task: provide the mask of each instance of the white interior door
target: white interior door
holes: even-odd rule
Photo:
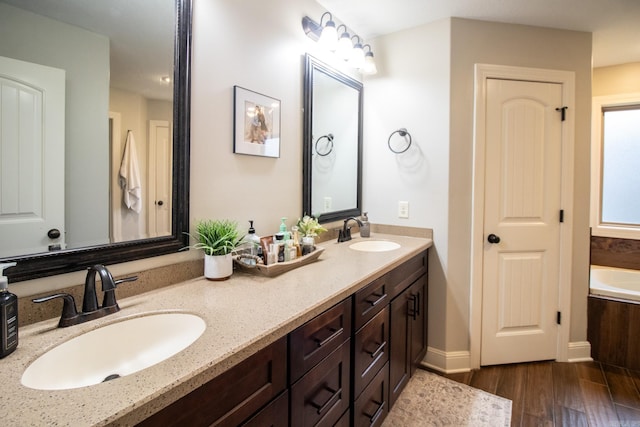
[[[484,223],[484,240],[482,314],[481,365],[488,365],[550,359],[556,358],[558,328],[556,321],[558,306],[562,148],[561,114],[555,109],[562,106],[562,84],[490,79],[487,82]]]
[[[149,237],[164,236],[171,234],[172,192],[172,129],[169,121],[151,120],[149,126],[149,222]]]
[[[52,250],[64,249],[64,183],[65,157],[64,152],[65,122],[65,71],[0,56],[0,257],[36,253]]]

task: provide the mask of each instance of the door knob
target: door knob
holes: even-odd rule
[[[157,204],[158,206],[162,206],[164,204],[162,200],[158,201]]]
[[[488,242],[492,244],[496,244],[500,242],[500,237],[494,234],[489,234],[487,238]]]
[[[53,228],[48,231],[47,236],[51,239],[56,239],[60,237],[61,235],[60,231],[57,229]]]

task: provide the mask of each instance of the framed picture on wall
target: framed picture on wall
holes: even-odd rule
[[[280,157],[280,100],[234,85],[234,153],[270,157]]]

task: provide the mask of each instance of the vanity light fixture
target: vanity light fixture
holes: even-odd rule
[[[376,74],[377,70],[371,46],[367,44],[363,46],[361,38],[357,35],[350,35],[346,25],[340,24],[337,29],[331,13],[325,12],[321,17],[319,24],[307,16],[302,18],[302,25],[306,35],[323,46],[328,50],[333,52],[343,60],[348,61],[349,65],[357,69],[363,74],[369,75]],[[327,22],[323,25],[322,21],[328,16]],[[363,48],[368,48],[367,53]],[[355,38],[356,42],[352,43]]]

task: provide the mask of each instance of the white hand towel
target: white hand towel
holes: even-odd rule
[[[126,207],[137,213],[141,212],[142,201],[141,196],[141,188],[139,167],[134,137],[132,132],[128,131],[121,165],[119,173],[120,177],[120,183],[124,191],[123,197],[123,201]]]

